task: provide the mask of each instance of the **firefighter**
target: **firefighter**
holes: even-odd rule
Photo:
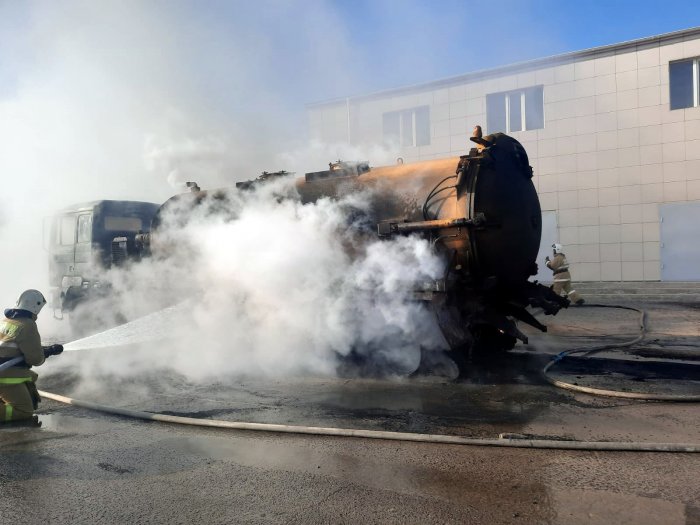
[[[20,356],[23,361],[0,371],[0,423],[37,419],[33,414],[40,400],[35,384],[38,375],[30,370],[31,366],[40,366],[48,356],[60,354],[64,349],[60,344],[43,348],[36,324],[37,316],[46,303],[44,296],[38,290],[26,290],[20,296],[15,307],[4,311],[5,319],[0,322],[0,365]]]
[[[552,270],[554,279],[552,288],[554,292],[560,295],[566,295],[572,303],[581,306],[585,301],[576,291],[571,289],[571,276],[569,272],[569,264],[563,252],[562,245],[557,243],[552,244],[553,252],[553,258],[551,261],[548,255],[545,259],[546,266]]]

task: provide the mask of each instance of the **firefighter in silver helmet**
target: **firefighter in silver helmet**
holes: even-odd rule
[[[571,286],[571,276],[569,270],[569,264],[564,254],[562,245],[558,243],[552,244],[553,252],[553,260],[548,257],[545,258],[546,266],[553,271],[553,291],[559,295],[565,295],[572,303],[581,306],[585,301]]]
[[[16,358],[21,358],[21,361],[0,371],[0,423],[33,419],[33,410],[37,408],[39,397],[35,384],[38,375],[29,369],[33,366],[40,366],[48,356],[60,354],[64,349],[60,344],[43,348],[36,323],[37,316],[46,303],[44,296],[38,290],[26,290],[20,296],[15,307],[4,311],[5,319],[0,322],[0,365]]]

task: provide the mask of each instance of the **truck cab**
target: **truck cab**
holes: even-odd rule
[[[101,200],[74,205],[62,210],[50,218],[45,230],[49,237],[45,241],[49,254],[50,307],[61,312],[73,310],[78,304],[90,298],[105,295],[109,288],[109,283],[103,282],[105,270],[140,256],[135,240],[137,233],[149,233],[152,219],[159,207],[156,203],[131,201]]]

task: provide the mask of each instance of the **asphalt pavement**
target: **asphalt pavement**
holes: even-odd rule
[[[44,400],[38,412],[41,428],[9,427],[0,429],[0,522],[5,523],[433,523],[677,523],[700,524],[700,454],[509,449],[281,434],[188,427],[122,418]],[[265,377],[231,377],[202,382],[163,370],[140,370],[127,377],[104,374],[88,378],[65,370],[40,369],[39,389],[110,405],[197,418],[489,437],[507,432],[543,438],[603,441],[700,442],[700,406],[696,403],[673,404],[594,397],[557,389],[542,381],[539,371],[551,356],[565,349],[628,339],[636,334],[636,318],[633,312],[572,308],[555,317],[542,318],[550,329],[545,335],[529,330],[530,342],[510,354],[475,364],[458,380],[439,374],[409,378]],[[554,372],[565,380],[607,388],[697,394],[700,390],[700,311],[692,304],[647,304],[649,333],[643,346],[564,361]],[[79,351],[60,357],[79,360]]]

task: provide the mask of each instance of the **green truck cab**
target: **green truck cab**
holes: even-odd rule
[[[150,232],[152,219],[159,207],[156,203],[132,201],[101,200],[73,205],[58,212],[45,223],[45,244],[49,254],[49,278],[50,290],[49,305],[56,312],[71,312],[80,304],[88,300],[108,295],[110,286],[105,280],[105,272],[111,268],[139,258],[141,254],[136,238],[138,234]]]

